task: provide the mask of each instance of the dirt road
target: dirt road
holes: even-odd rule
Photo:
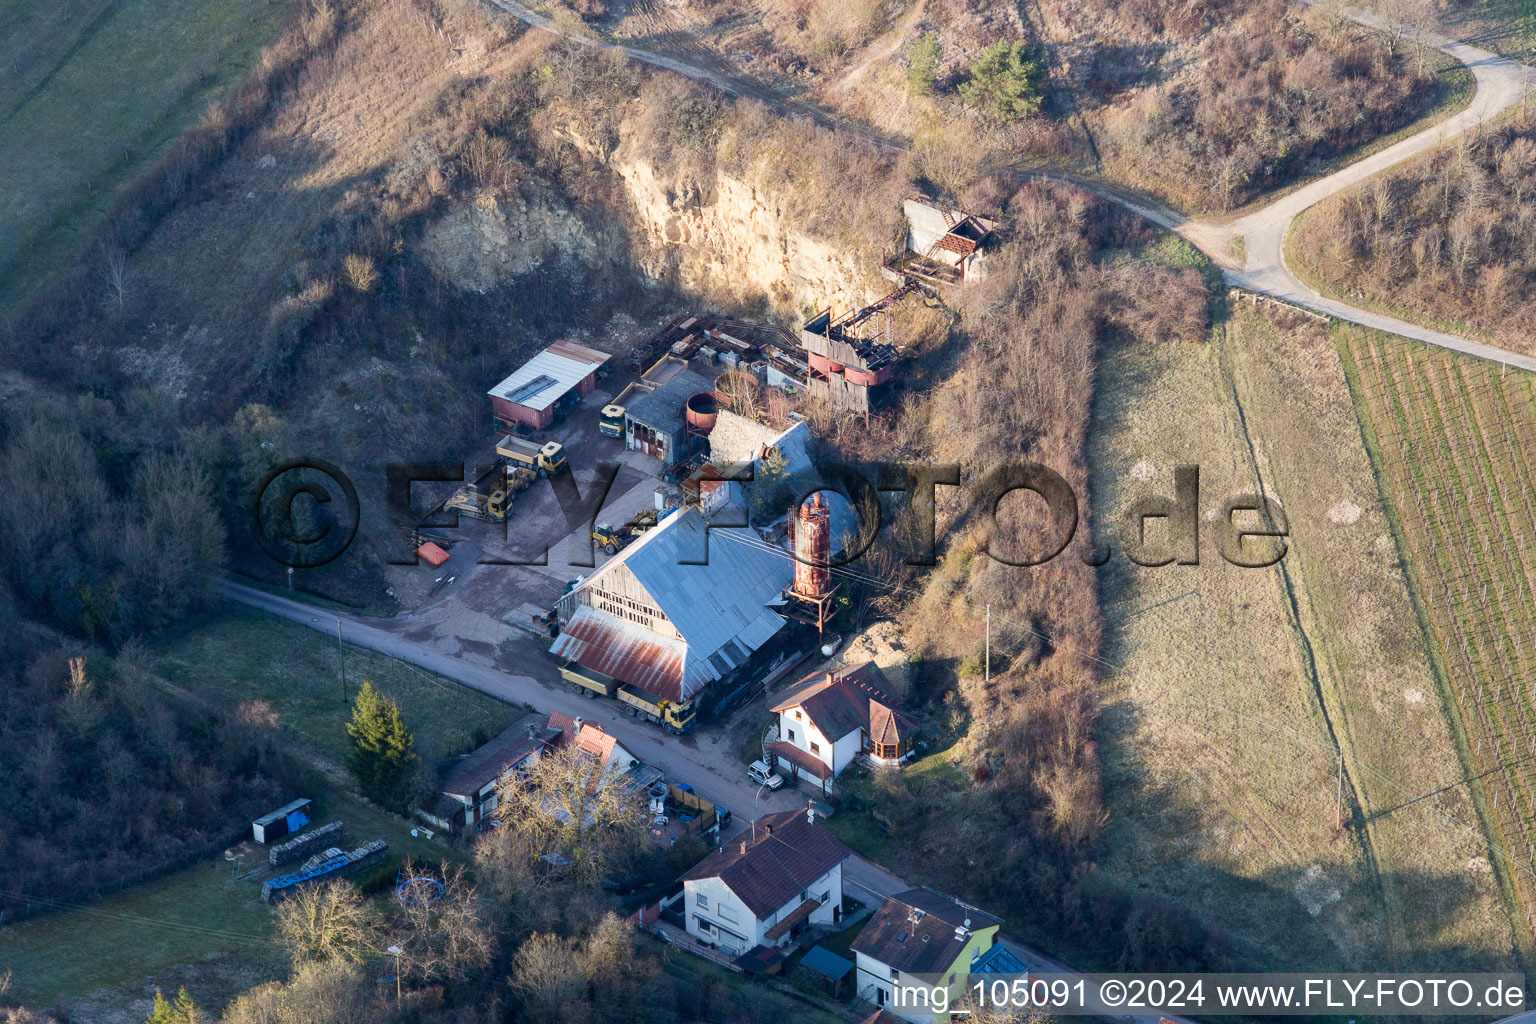
[[[1297,216],[1318,202],[1351,187],[1400,162],[1428,152],[1444,142],[1496,116],[1536,90],[1536,70],[1460,41],[1403,29],[1404,38],[1419,38],[1470,68],[1476,83],[1476,94],[1468,107],[1450,118],[1287,195],[1260,210],[1233,221],[1215,218],[1189,219],[1151,199],[1117,186],[1083,177],[1020,169],[1021,177],[1034,175],[1068,180],[1183,236],[1222,267],[1227,284],[1269,296],[1344,320],[1501,363],[1536,371],[1536,360],[1467,338],[1426,328],[1325,297],[1302,282],[1286,264],[1283,244]],[[698,63],[570,31],[515,0],[488,0],[524,23],[593,47],[616,49],[635,60],[708,83],[730,95],[753,96],[789,115],[811,116],[820,124],[853,133],[888,148],[906,148],[902,142],[886,138],[809,104],[782,99],[749,77],[722,67],[703,67]],[[1383,31],[1391,30],[1391,23],[1375,14],[1351,8],[1342,12],[1358,23]],[[1247,256],[1240,267],[1235,258],[1239,238]]]

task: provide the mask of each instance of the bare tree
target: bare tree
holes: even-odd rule
[[[403,979],[414,982],[452,981],[486,966],[496,953],[496,934],[483,912],[479,895],[460,867],[444,864],[434,873],[414,865],[407,866],[395,894],[398,926],[392,930],[393,944],[401,948],[397,963]]]
[[[571,1011],[581,1006],[588,982],[576,963],[572,944],[556,935],[536,932],[523,943],[514,956],[510,984],[522,1001],[529,1018],[535,1021],[564,1024],[572,1020]]]
[[[306,888],[277,904],[277,926],[295,965],[308,962],[360,962],[375,950],[373,931],[363,902],[356,888],[345,881],[336,881]]]
[[[125,304],[128,285],[128,276],[127,255],[120,247],[112,246],[104,248],[103,273],[103,282],[108,300],[114,307],[116,312],[121,313]]]
[[[645,835],[644,804],[627,788],[624,773],[574,746],[544,753],[527,771],[510,775],[497,786],[498,803],[495,813],[503,824],[480,840],[489,858],[510,857],[539,861],[564,879],[584,885],[594,885],[636,850]]]

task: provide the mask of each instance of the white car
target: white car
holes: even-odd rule
[[[770,790],[777,790],[782,786],[784,781],[782,777],[773,771],[762,761],[754,761],[748,768],[749,779],[753,782],[762,785],[767,785]]]

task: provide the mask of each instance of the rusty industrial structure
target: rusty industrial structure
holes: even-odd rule
[[[910,281],[873,303],[834,320],[831,309],[821,310],[801,327],[801,343],[807,355],[808,370],[806,384],[809,394],[823,399],[836,408],[867,416],[885,405],[893,392],[892,373],[900,351],[894,343],[890,311],[899,300],[921,287]]]
[[[833,614],[832,601],[841,585],[832,583],[831,564],[831,511],[818,492],[802,503],[791,518],[791,541],[795,561],[793,581],[784,593],[789,616],[816,626],[819,634],[824,634],[826,624]]]
[[[886,276],[899,282],[917,280],[930,285],[956,287],[979,280],[984,275],[986,250],[995,226],[995,222],[953,205],[939,205],[923,198],[909,198],[902,203],[908,226],[905,250],[886,258],[883,269]]]

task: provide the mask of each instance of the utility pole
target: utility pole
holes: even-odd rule
[[[344,707],[348,702],[347,690],[345,678],[345,663],[344,646],[342,636],[342,623],[338,615],[336,622],[337,626],[338,652],[340,667],[340,679],[343,702]]]
[[[989,683],[990,679],[990,631],[991,615],[990,604],[986,604],[986,631],[985,654],[984,681]]]

